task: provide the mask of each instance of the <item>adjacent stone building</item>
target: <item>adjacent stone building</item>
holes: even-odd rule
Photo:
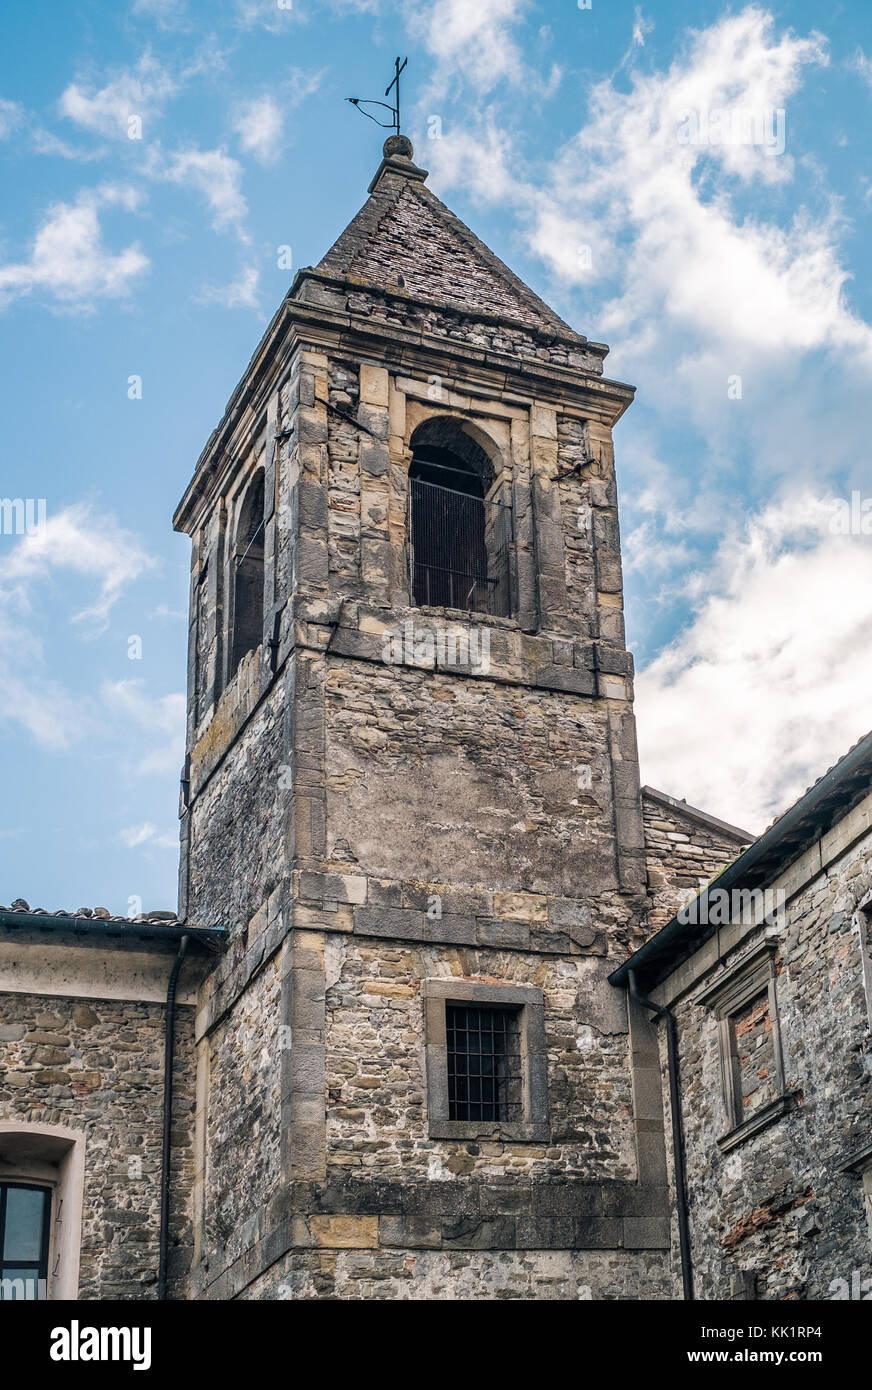
[[[685,1182],[670,1181],[674,1204],[686,1196],[690,1238],[689,1259],[695,1295],[699,1299],[872,1299],[872,735],[868,735],[611,977],[621,987],[629,984],[676,1020]],[[664,1092],[669,1092],[664,1028],[660,1026]]]
[[[317,267],[299,272],[199,460],[174,521],[192,539],[187,744],[182,784],[179,917],[121,923],[99,917],[0,910],[0,1224],[27,1209],[34,1269],[45,1270],[48,1297],[664,1299],[679,1296],[681,1260],[671,1225],[670,1092],[662,1086],[657,1013],[626,987],[629,955],[642,976],[687,892],[731,862],[752,837],[638,781],[631,658],[625,646],[612,431],[634,394],[602,373],[607,349],[566,326],[431,193],[404,137],[391,137],[363,208]],[[700,1128],[689,1171],[698,1202],[708,1200],[712,1163]],[[725,1275],[699,1233],[702,1290],[719,1290]],[[696,1051],[688,1041],[682,1084],[696,1086]]]
[[[181,1298],[190,1261],[194,1138],[194,1009],[198,985],[222,934],[188,928],[167,912],[133,921],[111,917],[104,909],[55,914],[34,910],[21,900],[0,911],[0,1210],[4,1239],[0,1244],[0,1297],[41,1296],[90,1299],[153,1298],[158,1290],[162,1188],[168,1197],[165,1273],[168,1294]],[[168,980],[184,939],[186,962],[175,1005],[174,1084],[168,1095],[164,1070]]]

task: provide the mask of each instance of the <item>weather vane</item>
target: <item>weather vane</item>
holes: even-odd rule
[[[407,65],[407,57],[401,61],[398,55],[395,61],[395,76],[386,89],[384,95],[388,96],[395,87],[395,105],[389,105],[385,102],[354,97],[345,98],[363,114],[384,128],[392,129],[398,136],[400,132],[400,75]],[[391,112],[392,118],[391,122],[384,122],[364,108],[370,105],[375,105]]]

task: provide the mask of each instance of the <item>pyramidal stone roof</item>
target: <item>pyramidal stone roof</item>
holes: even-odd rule
[[[405,136],[391,136],[384,144],[384,158],[369,188],[370,197],[315,269],[322,274],[387,291],[404,291],[414,298],[446,301],[462,308],[467,313],[518,321],[535,330],[586,342],[528,287],[425,186],[427,172],[412,163],[412,144]]]

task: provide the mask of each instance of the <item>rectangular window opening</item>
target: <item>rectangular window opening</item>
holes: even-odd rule
[[[40,1300],[46,1298],[49,1244],[50,1189],[21,1183],[1,1183],[0,1188],[0,1301],[19,1300]]]
[[[520,1009],[508,1007],[488,1007],[453,1004],[448,1002],[446,1008],[449,1120],[513,1122],[522,1119],[522,1080],[520,1038]]]

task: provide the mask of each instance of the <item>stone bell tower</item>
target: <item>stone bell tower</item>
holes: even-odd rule
[[[606,348],[572,331],[433,195],[405,137],[391,136],[363,207],[316,268],[300,270],[209,441],[174,520],[192,539],[187,762],[183,781],[181,899],[190,919],[228,923],[232,945],[202,989],[199,1003],[194,1297],[669,1297],[666,1177],[656,1057],[649,1029],[606,978],[634,938],[646,888],[630,660],[625,644],[612,432],[634,391],[602,376]]]

